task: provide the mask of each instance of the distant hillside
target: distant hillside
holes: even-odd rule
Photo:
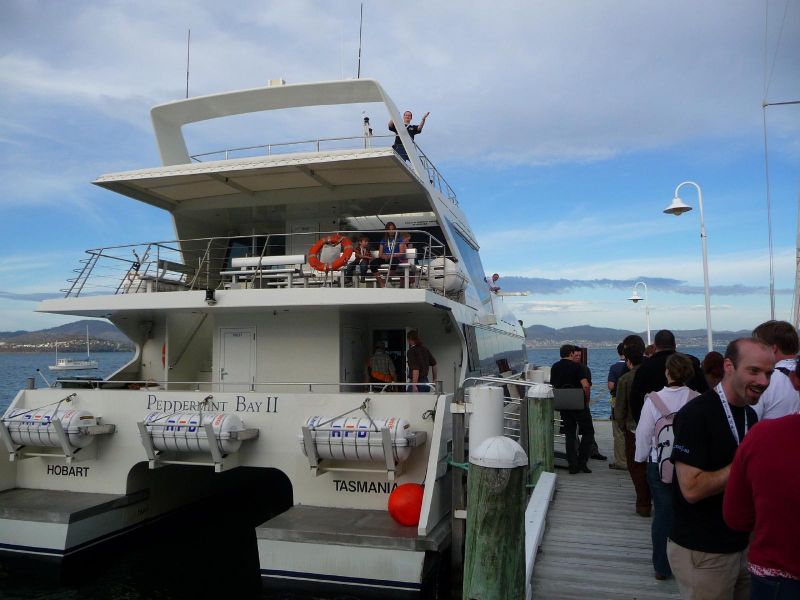
[[[18,352],[23,351],[36,352],[54,351],[56,341],[60,350],[67,351],[85,351],[86,341],[86,329],[88,324],[90,349],[97,351],[129,351],[134,347],[124,334],[109,322],[85,319],[52,328],[36,331],[24,331],[0,332],[0,352]]]
[[[608,328],[602,328],[585,325],[556,329],[542,325],[533,325],[525,328],[528,346],[548,348],[557,347],[565,343],[570,343],[590,347],[614,347],[628,335],[636,333],[646,340],[646,332],[635,332],[627,330]],[[677,346],[703,347],[706,343],[706,329],[696,329],[694,330],[674,330]],[[749,330],[741,330],[736,332],[726,331],[713,332],[714,347],[724,346],[733,339],[751,335]],[[655,331],[651,331],[651,335],[655,336]]]

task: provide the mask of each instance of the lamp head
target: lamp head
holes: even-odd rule
[[[642,299],[634,289],[632,296],[627,300],[637,303]]]
[[[677,216],[678,216],[693,209],[692,207],[683,202],[678,196],[675,196],[672,201],[669,207],[665,208],[663,212],[667,214],[671,214]]]

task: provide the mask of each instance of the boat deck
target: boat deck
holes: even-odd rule
[[[635,494],[627,472],[609,469],[606,462],[592,460],[589,465],[594,473],[571,475],[559,468],[555,496],[548,511],[546,529],[533,572],[533,597],[537,599],[581,600],[624,599],[678,599],[679,595],[675,580],[656,581],[651,562],[650,520],[637,515],[634,510]],[[613,459],[613,446],[610,420],[595,421],[596,438],[601,452]]]

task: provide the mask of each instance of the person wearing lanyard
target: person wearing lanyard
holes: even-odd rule
[[[746,552],[749,534],[732,530],[723,520],[723,495],[737,447],[758,420],[751,406],[756,404],[768,386],[774,367],[774,353],[770,347],[750,338],[741,338],[731,342],[725,351],[723,380],[720,384],[689,402],[677,413],[674,424],[675,435],[671,459],[675,466],[675,480],[673,502],[674,516],[667,547],[667,555],[683,599],[723,599],[748,600],[750,591],[750,580],[747,569]]]

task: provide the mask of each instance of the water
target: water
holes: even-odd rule
[[[48,366],[56,363],[55,351],[51,353],[0,353],[0,413],[4,412],[19,391],[27,386],[27,378],[34,377],[36,387],[46,387],[47,385],[41,375],[37,373],[37,369],[51,382],[59,377],[80,376],[88,376],[100,379],[107,377],[132,359],[133,352],[97,352],[92,354],[91,358],[98,361],[98,369],[55,372],[49,371]],[[59,358],[69,358],[78,359],[85,358],[86,354],[78,352],[58,352]]]

